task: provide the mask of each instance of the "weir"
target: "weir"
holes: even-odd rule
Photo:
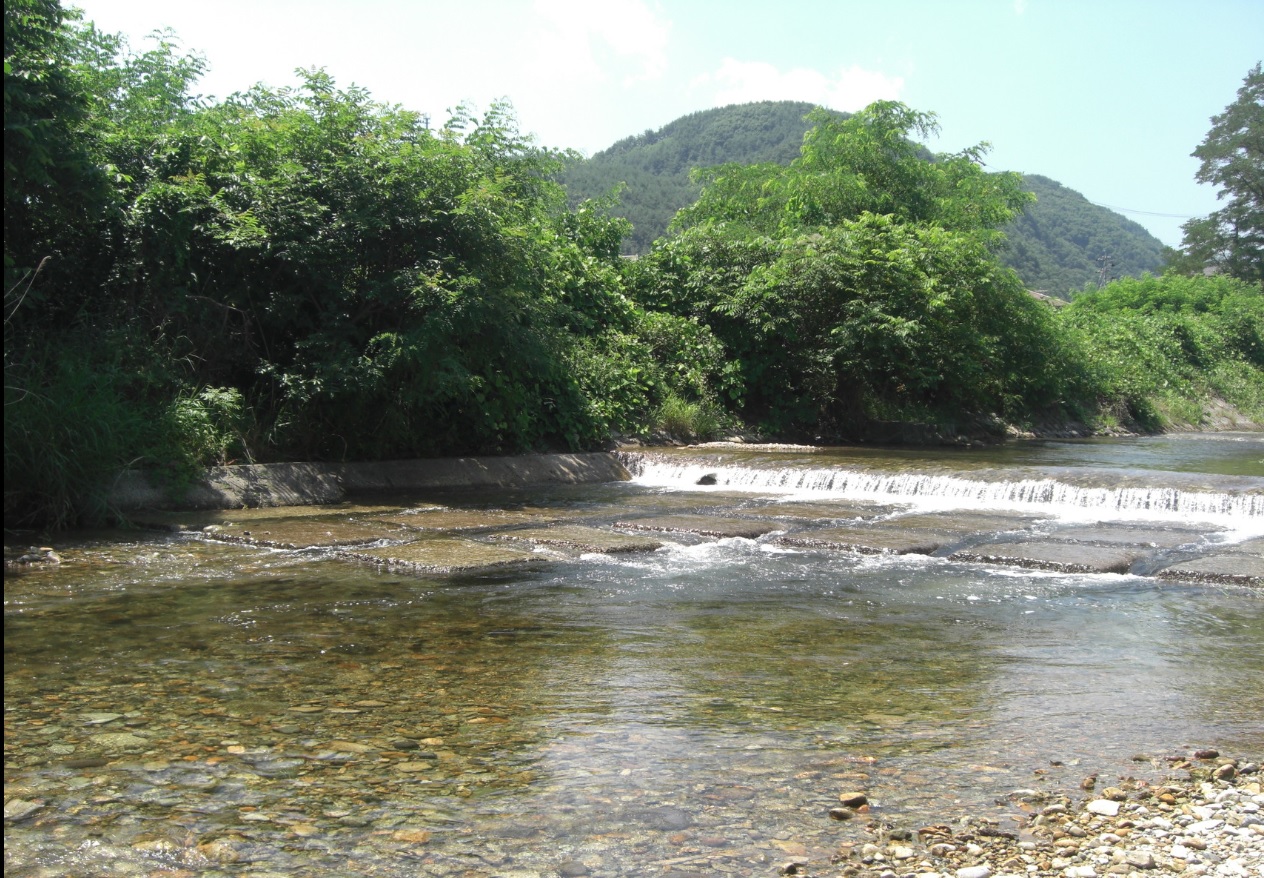
[[[775,465],[751,466],[679,455],[625,452],[619,456],[637,484],[681,490],[726,490],[779,493],[791,497],[903,503],[921,509],[965,508],[982,511],[1014,510],[1067,518],[1108,520],[1205,521],[1248,532],[1264,532],[1264,491],[1242,479],[1203,477],[1202,481],[1232,482],[1234,487],[1209,488],[1146,484],[1144,478],[1097,472],[1046,477],[991,471],[963,475]],[[1171,473],[1150,474],[1149,481],[1182,481]]]

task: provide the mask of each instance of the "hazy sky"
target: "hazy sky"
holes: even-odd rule
[[[105,31],[125,33],[138,50],[155,28],[172,27],[185,47],[203,53],[211,64],[200,90],[220,98],[258,82],[290,86],[296,67],[324,67],[340,84],[365,86],[376,99],[430,114],[437,126],[463,100],[480,110],[501,97],[513,103],[521,127],[546,145],[595,153],[624,137],[660,127],[686,113],[727,104],[769,99],[806,101],[852,111],[876,99],[895,99],[938,116],[943,131],[931,149],[952,152],[985,140],[992,144],[988,167],[1046,175],[1126,215],[1172,246],[1180,243],[1182,221],[1217,209],[1216,191],[1193,181],[1199,163],[1189,155],[1207,134],[1211,118],[1232,102],[1249,69],[1264,56],[1264,4],[1258,0],[701,0],[78,0],[66,0]]]

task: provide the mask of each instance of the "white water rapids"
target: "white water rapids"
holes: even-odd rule
[[[1024,511],[1064,520],[1202,522],[1228,528],[1241,538],[1264,534],[1264,490],[1259,486],[1223,490],[1156,484],[1136,484],[1137,478],[1120,479],[1134,484],[1077,484],[1073,473],[1065,477],[1013,477],[991,470],[968,475],[887,471],[826,467],[761,467],[656,454],[625,453],[621,456],[636,484],[663,489],[734,491],[785,495],[786,499],[844,500],[904,505],[920,510]],[[1099,482],[1104,479],[1100,472],[1093,477]],[[1160,478],[1174,474],[1152,473]]]

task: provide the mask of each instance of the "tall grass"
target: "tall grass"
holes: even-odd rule
[[[241,416],[241,399],[235,391],[182,392],[160,373],[127,361],[128,344],[69,338],[18,355],[6,350],[4,433],[4,512],[6,529],[37,527],[54,529],[105,524],[116,517],[109,503],[112,485],[122,471],[138,467],[153,469],[162,481],[172,484],[189,481],[204,465],[221,462],[238,441],[237,423]]]
[[[689,402],[674,393],[669,393],[658,409],[654,418],[656,428],[678,439],[705,441],[715,438],[724,424],[723,417],[716,407],[705,402]]]

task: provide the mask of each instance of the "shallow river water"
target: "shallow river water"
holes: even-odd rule
[[[330,549],[284,549],[217,541],[198,531],[83,534],[54,543],[64,563],[5,574],[5,875],[20,876],[613,876],[776,873],[778,862],[800,857],[822,876],[839,845],[886,830],[981,815],[1015,828],[1026,818],[1015,789],[1076,793],[1084,776],[1148,778],[1166,768],[1166,757],[1206,745],[1257,760],[1264,755],[1264,592],[1257,586],[1156,577],[1154,570],[1220,546],[1236,550],[1264,536],[1264,436],[1230,434],[1115,441],[1022,443],[984,451],[750,450],[720,447],[628,456],[632,482],[495,492],[431,492],[328,511],[329,521],[371,523],[432,504],[462,512],[465,538],[489,543],[543,521],[657,538],[655,551],[559,551],[541,542],[526,562],[446,575],[371,564]],[[1177,535],[1123,573],[1068,573],[950,557],[964,542],[998,542],[1011,530],[1041,540],[1108,525]],[[835,526],[912,517],[986,515],[992,525],[928,553],[868,553],[784,538]],[[771,523],[754,539],[655,526],[699,517]],[[870,811],[849,822],[828,817],[847,790],[865,791]]]

